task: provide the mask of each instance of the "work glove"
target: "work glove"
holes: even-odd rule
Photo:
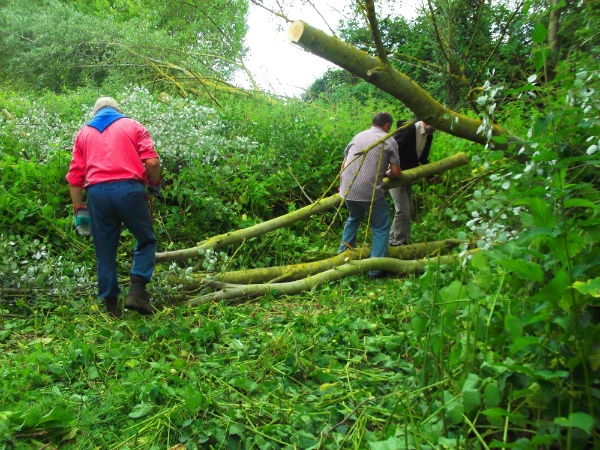
[[[160,178],[157,183],[153,184],[151,182],[149,178],[148,181],[147,187],[149,195],[156,198],[160,198],[161,196],[161,186],[162,178]]]
[[[91,231],[91,224],[90,219],[89,212],[86,205],[84,205],[75,210],[75,226],[79,234],[85,236],[90,235]]]
[[[433,176],[426,178],[427,183],[431,185],[438,185],[442,183],[442,179],[441,176]]]

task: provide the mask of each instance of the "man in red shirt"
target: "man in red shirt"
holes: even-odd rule
[[[93,108],[94,118],[80,130],[76,137],[67,178],[74,209],[76,213],[78,229],[85,229],[87,209],[89,208],[89,221],[97,259],[98,295],[106,301],[107,312],[117,317],[123,312],[118,300],[120,290],[117,277],[116,257],[122,224],[136,237],[137,244],[134,250],[133,266],[130,272],[131,286],[124,303],[125,308],[145,314],[151,314],[154,308],[149,304],[150,297],[145,288],[153,273],[155,264],[156,238],[154,233],[144,185],[148,186],[149,195],[158,195],[161,187],[160,164],[151,139],[145,127],[138,122],[121,114],[115,100],[109,97],[100,97]],[[82,201],[84,188],[87,192],[87,208]]]

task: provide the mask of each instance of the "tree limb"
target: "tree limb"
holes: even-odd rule
[[[282,13],[278,13],[266,7],[262,4],[258,2],[255,0],[250,0],[254,5],[258,6],[275,15],[281,18],[283,18],[286,22],[291,23],[294,21],[290,19]]]
[[[384,66],[391,66],[387,57],[387,51],[384,46],[382,41],[381,34],[377,22],[377,18],[375,10],[374,0],[365,0],[364,5],[367,15],[368,23],[379,58]]]
[[[457,255],[450,255],[412,261],[403,261],[390,258],[372,258],[360,261],[349,261],[348,263],[296,281],[280,283],[240,285],[234,284],[227,284],[219,291],[191,299],[187,302],[192,305],[198,305],[220,300],[231,300],[240,298],[253,297],[267,294],[276,295],[282,294],[287,295],[292,295],[318,288],[322,284],[373,270],[383,270],[399,276],[410,274],[423,273],[428,264],[444,264],[455,263],[468,256],[477,253],[481,249],[474,249],[461,256]]]
[[[230,232],[212,237],[191,248],[160,253],[156,253],[155,257],[156,263],[188,259],[200,256],[200,251],[208,249],[216,249],[254,237],[260,236],[276,229],[284,227],[313,215],[327,210],[340,204],[341,199],[338,193],[329,197],[321,199],[312,204],[280,217],[240,230]],[[416,180],[439,174],[456,167],[468,164],[468,158],[463,152],[423,166],[401,172],[399,177],[392,181],[387,178],[383,179],[383,188],[387,189],[412,183]]]
[[[458,137],[482,144],[488,144],[493,136],[504,134],[508,136],[508,143],[522,142],[519,138],[511,135],[501,127],[495,124],[490,124],[490,128],[486,130],[483,126],[481,120],[470,118],[453,111],[437,102],[424,90],[405,75],[390,67],[383,70],[373,70],[382,66],[381,61],[336,38],[332,37],[302,21],[295,21],[288,31],[288,38],[294,43],[314,54],[332,62],[352,73],[362,78],[401,101],[422,120],[433,125],[438,129]],[[494,144],[498,148],[503,148],[507,145]]]
[[[372,250],[367,247],[362,249],[349,250],[326,259],[307,263],[244,270],[220,273],[208,278],[203,274],[196,274],[192,273],[184,277],[170,278],[171,284],[184,284],[184,291],[196,290],[203,284],[203,280],[214,280],[222,283],[239,284],[253,284],[271,282],[293,281],[328,270],[352,260],[368,259]],[[448,251],[466,242],[456,239],[445,240],[392,247],[388,248],[388,257],[402,260],[419,259]]]

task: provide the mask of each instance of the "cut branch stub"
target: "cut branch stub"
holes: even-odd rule
[[[407,76],[390,66],[385,66],[380,59],[375,57],[319,30],[302,21],[294,21],[288,32],[288,39],[305,50],[336,64],[351,73],[358,76],[399,100],[411,110],[416,116],[439,129],[452,135],[482,144],[486,144],[490,141],[486,133],[481,132],[482,120],[476,120],[452,111],[433,99],[430,95]],[[491,124],[492,136],[506,134],[509,142],[520,141],[517,137],[511,135],[498,125]],[[495,147],[502,148],[497,143]]]

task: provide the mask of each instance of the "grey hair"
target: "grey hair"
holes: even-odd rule
[[[109,107],[114,109],[119,110],[118,104],[117,103],[113,98],[109,97],[102,97],[98,98],[94,106],[92,111],[93,115],[96,115],[101,109]]]

